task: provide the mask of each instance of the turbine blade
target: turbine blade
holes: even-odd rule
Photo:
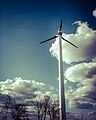
[[[62,18],[60,24],[60,29],[62,29]]]
[[[52,40],[58,37],[56,34],[55,36],[44,41],[40,42],[40,44],[41,44],[48,41]]]
[[[61,38],[70,44],[77,48],[78,48],[78,47],[69,41],[65,39],[62,37]]]

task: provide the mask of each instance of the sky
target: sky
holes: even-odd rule
[[[81,0],[77,1],[73,0],[54,0],[56,1],[48,0],[47,1],[41,0],[0,0],[0,59],[1,57],[0,64],[0,86],[2,94],[3,93],[19,96],[21,93],[26,95],[23,97],[27,96],[29,92],[33,93],[35,88],[35,94],[40,97],[41,94],[47,94],[52,95],[53,92],[54,98],[56,97],[55,93],[58,87],[58,48],[57,46],[58,40],[54,40],[41,45],[40,42],[49,38],[57,34],[58,29],[60,22],[61,17],[63,21],[63,37],[69,40],[78,46],[78,49],[73,48],[68,44],[62,41],[63,47],[63,53],[65,84],[66,98],[68,102],[70,109],[67,110],[71,110],[71,108],[79,108],[78,112],[79,111],[83,112],[82,111],[86,112],[94,111],[94,105],[96,108],[96,93],[95,95],[96,87],[96,28],[96,10],[95,0],[87,1],[89,0]],[[29,86],[31,87],[24,92],[24,88]],[[83,106],[88,107],[86,110]],[[43,89],[42,86],[46,86]],[[30,86],[29,84],[33,84]],[[17,85],[22,84],[19,86]]]

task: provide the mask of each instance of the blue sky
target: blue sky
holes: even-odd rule
[[[63,30],[65,34],[74,33],[76,30],[76,25],[72,25],[72,23],[79,20],[83,22],[88,22],[91,28],[96,29],[96,18],[92,16],[93,9],[94,11],[96,7],[95,2],[95,0],[88,1],[86,0],[81,0],[77,1],[73,0],[54,0],[56,1],[48,0],[46,1],[42,0],[38,1],[38,0],[6,0],[1,0],[0,3],[0,56],[1,60],[0,65],[0,80],[13,79],[16,77],[20,77],[24,79],[33,79],[39,82],[43,82],[43,83],[51,85],[57,88],[58,88],[58,79],[57,81],[58,75],[58,62],[55,58],[50,55],[49,48],[51,47],[52,41],[49,42],[41,45],[39,43],[44,40],[58,33],[57,32],[59,24],[61,17],[63,20]],[[64,68],[68,67],[68,65],[64,63]]]
[[[47,43],[43,45],[39,45],[40,41],[44,40],[52,36],[57,33],[58,25],[59,27],[59,22],[62,17],[63,20],[63,29],[65,33],[69,33],[74,32],[76,26],[72,26],[72,22],[79,20],[87,22],[91,25],[90,26],[94,28],[95,20],[92,16],[92,12],[95,8],[95,5],[93,0],[90,2],[86,1],[84,2],[81,0],[79,2],[73,1],[66,1],[61,0],[51,1],[50,0],[46,1],[46,2],[42,0],[40,1],[35,0],[35,1],[31,0],[25,1],[27,0],[14,0],[16,1],[8,0],[10,1],[5,0],[1,0],[0,3],[0,31],[1,35],[0,39],[1,45],[1,66],[0,74],[1,80],[3,80],[9,78],[14,78],[15,76],[19,76],[28,79],[28,78],[43,81],[48,83],[51,83],[47,81],[51,81],[53,85],[54,84],[54,80],[58,77],[57,72],[58,72],[57,67],[57,61],[53,58],[50,56],[49,51],[48,51],[52,42]]]

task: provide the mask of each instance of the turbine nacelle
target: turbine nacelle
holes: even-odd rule
[[[60,27],[58,30],[58,35],[62,36],[62,29]]]

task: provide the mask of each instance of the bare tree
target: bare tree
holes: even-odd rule
[[[36,101],[36,107],[35,105],[36,114],[37,118],[38,116],[38,120],[45,120],[46,118],[47,112],[48,114],[49,103],[50,97],[48,96],[44,96],[44,99],[41,101]]]
[[[14,101],[13,101],[9,95],[7,95],[6,99],[2,104],[1,112],[0,116],[1,120],[7,120],[11,119],[10,116],[11,109]]]
[[[48,110],[48,114],[50,115],[50,120],[59,120],[59,101],[57,100],[55,101],[52,102],[54,103],[51,103]]]
[[[35,103],[37,103],[35,108],[37,112],[36,113],[37,118],[38,116],[38,120],[46,120],[47,116],[49,116],[49,119],[52,120],[59,120],[59,106],[58,101],[52,101],[50,97],[51,96],[44,96],[44,99],[42,101],[38,101]]]
[[[26,112],[27,108],[27,107],[22,104],[15,104],[14,107],[11,112],[12,118],[14,120],[23,120],[21,119],[27,120],[28,119],[26,114],[27,110]]]
[[[21,104],[17,104],[14,98],[13,100],[9,95],[5,95],[7,96],[3,103],[2,102],[2,106],[0,108],[1,109],[0,114],[0,120],[22,120],[20,119],[28,120],[27,113],[26,115],[27,107],[25,105]]]

